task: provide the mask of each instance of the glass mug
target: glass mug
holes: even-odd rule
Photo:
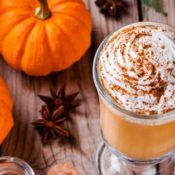
[[[6,157],[0,157],[0,175],[35,175],[33,170],[32,169],[27,163],[22,160],[18,158],[14,157],[4,156]]]
[[[133,112],[124,109],[119,107],[102,86],[99,79],[97,68],[98,61],[100,52],[110,36],[112,35],[106,37],[99,47],[96,53],[93,64],[93,79],[99,96],[100,108],[100,124],[103,138],[104,142],[99,148],[97,152],[96,159],[97,168],[100,175],[168,175],[174,175],[174,162],[175,134],[175,112],[173,111],[163,114],[148,116],[140,116]],[[169,28],[175,32],[175,28],[163,24],[148,22],[139,22],[125,26],[128,27],[153,24],[154,25],[161,25],[165,26]],[[124,26],[121,30],[125,28]],[[119,32],[119,30],[115,32]]]

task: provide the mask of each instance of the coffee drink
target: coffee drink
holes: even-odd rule
[[[145,23],[143,22],[130,25],[123,28],[109,36],[99,51],[96,62],[96,69],[99,86],[103,88],[104,93],[101,93],[97,86],[100,100],[100,121],[103,135],[107,143],[119,152],[128,157],[139,159],[150,159],[159,157],[171,151],[175,148],[175,113],[172,112],[175,108],[175,28],[163,24],[155,23]],[[171,118],[169,115],[171,112]]]
[[[163,26],[147,25],[140,26],[128,27],[120,31],[113,34],[108,40],[101,52],[98,63],[98,73],[102,84],[106,91],[116,102],[120,106],[128,110],[141,114],[145,114],[145,115],[165,113],[174,109],[175,109],[175,32]]]

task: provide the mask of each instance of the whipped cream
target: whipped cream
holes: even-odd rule
[[[97,67],[100,80],[102,85],[110,96],[115,100],[118,105],[128,110],[141,114],[148,115],[165,113],[175,109],[175,32],[162,25],[149,25],[129,26],[113,34],[108,40],[104,46],[100,54]]]

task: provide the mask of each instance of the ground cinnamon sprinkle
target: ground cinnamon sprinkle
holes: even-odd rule
[[[175,61],[173,61],[173,52],[170,48],[174,48],[173,42],[167,42],[174,38],[174,33],[171,31],[160,26],[146,25],[148,26],[144,26],[140,26],[125,28],[122,30],[113,34],[106,43],[103,48],[100,54],[98,67],[98,71],[101,84],[109,95],[123,108],[130,110],[137,113],[142,113],[146,115],[153,114],[160,114],[165,112],[168,108],[172,108],[175,102],[175,97],[169,97],[173,92],[167,92],[170,87],[172,90],[175,88],[173,84],[175,77]],[[162,104],[165,97],[169,98],[170,103]]]

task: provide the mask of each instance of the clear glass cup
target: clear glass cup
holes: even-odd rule
[[[101,84],[98,76],[97,67],[99,55],[103,47],[108,40],[108,39],[112,34],[105,38],[99,47],[96,53],[93,64],[93,77],[96,88],[99,96],[100,108],[100,124],[103,138],[104,142],[99,148],[97,152],[96,158],[96,162],[98,170],[100,175],[161,175],[174,175],[175,133],[175,111],[160,115],[141,116],[134,113],[130,111],[124,109],[117,105],[113,99],[108,95],[106,91]],[[141,22],[137,23],[131,24],[129,26],[149,25],[150,24],[156,25],[163,26],[172,30],[175,31],[175,28],[164,24],[148,22]],[[119,32],[119,30],[114,32]]]
[[[35,175],[32,169],[27,163],[20,159],[19,158],[6,156],[7,157],[0,157],[0,175]]]

